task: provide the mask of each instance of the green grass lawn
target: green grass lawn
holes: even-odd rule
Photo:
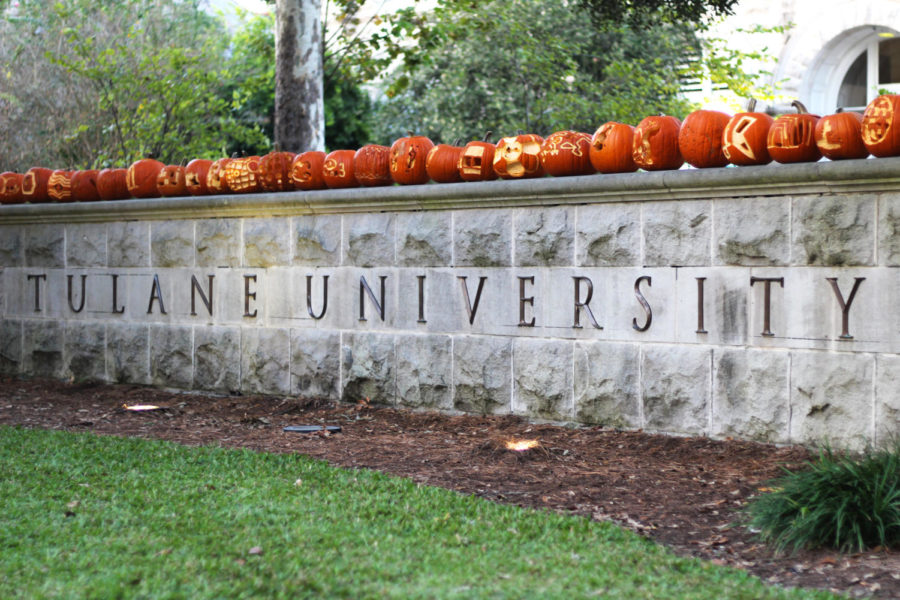
[[[742,572],[676,556],[661,547],[610,524],[501,505],[374,472],[341,470],[299,455],[280,455],[214,448],[186,448],[171,443],[0,427],[0,598],[456,598],[749,598],[830,598],[829,593],[771,588]]]

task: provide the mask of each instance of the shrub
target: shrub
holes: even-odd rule
[[[758,529],[763,540],[771,544],[780,552],[790,548],[795,551],[801,548],[831,547],[843,552],[858,551],[877,546],[900,547],[900,441],[896,441],[887,450],[870,450],[855,458],[827,449],[822,450],[816,460],[807,463],[805,469],[794,472],[787,470],[785,475],[766,485],[773,490],[756,498],[746,507],[750,529]]]

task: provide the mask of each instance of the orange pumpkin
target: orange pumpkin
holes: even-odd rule
[[[436,182],[441,183],[450,183],[463,181],[459,174],[458,166],[459,158],[463,150],[456,141],[454,144],[439,144],[434,146],[429,152],[426,158],[426,171],[429,177]]]
[[[97,179],[99,172],[98,170],[81,170],[73,172],[71,179],[71,187],[73,199],[79,202],[87,202],[101,200],[97,188]]]
[[[325,153],[321,151],[308,151],[300,154],[295,158],[292,164],[291,175],[291,179],[296,189],[305,190],[315,190],[327,188],[322,173],[325,160]]]
[[[498,142],[494,153],[493,166],[495,173],[504,179],[520,179],[542,177],[546,174],[539,157],[543,138],[535,134],[520,134],[513,137],[505,137]]]
[[[337,150],[326,155],[323,165],[322,174],[323,179],[327,187],[332,189],[357,187],[359,183],[354,175],[353,164],[356,152],[353,150]]]
[[[611,121],[600,126],[592,137],[589,152],[589,158],[593,166],[598,172],[607,174],[614,173],[635,172],[638,168],[632,157],[634,127],[626,124]]]
[[[127,174],[127,169],[121,168],[107,168],[102,170],[98,173],[97,180],[97,190],[101,200],[117,200],[128,199],[130,196],[126,182]]]
[[[160,195],[166,197],[175,197],[187,195],[187,191],[185,173],[184,167],[177,165],[167,165],[162,168],[158,174],[157,179],[157,185]]]
[[[42,203],[49,202],[50,198],[48,192],[49,179],[53,171],[50,169],[39,167],[33,167],[24,174],[22,186],[23,200],[27,202],[36,203]]]
[[[208,172],[214,161],[206,159],[193,159],[184,167],[186,191],[192,195],[205,195],[209,194],[209,189],[207,184]]]
[[[493,167],[493,160],[496,146],[488,141],[491,135],[490,131],[482,141],[471,141],[464,146],[458,160],[458,172],[463,181],[484,181],[498,179]]]
[[[819,117],[809,113],[803,104],[796,100],[791,104],[798,112],[794,114],[785,114],[776,118],[768,133],[767,142],[767,148],[770,156],[779,163],[813,162],[819,160],[822,156],[815,139],[815,130]]]
[[[867,107],[864,113],[861,130],[861,134],[864,145],[871,154],[877,157],[886,157],[900,155],[900,124],[894,124],[900,110],[900,95],[882,95],[873,100]]]
[[[228,181],[225,177],[225,169],[232,159],[226,157],[213,161],[213,164],[209,165],[209,169],[206,173],[206,189],[211,194],[226,194],[232,190],[228,186]]]
[[[126,184],[131,195],[137,198],[150,198],[159,197],[159,192],[157,186],[157,180],[159,173],[166,165],[154,159],[147,158],[136,161],[128,167],[126,178]]]
[[[863,142],[861,132],[863,117],[858,113],[852,112],[840,112],[822,117],[816,125],[814,132],[816,143],[822,155],[831,160],[841,160],[867,157],[869,153]]]
[[[686,162],[697,168],[725,167],[729,161],[722,150],[723,133],[730,119],[729,115],[718,111],[708,110],[698,110],[689,114],[684,120],[679,131],[678,141],[679,151]]]
[[[260,173],[259,168],[260,160],[260,156],[249,156],[247,157],[233,159],[227,163],[224,169],[224,178],[230,191],[236,193],[253,193],[261,190]]]
[[[392,185],[393,181],[390,172],[390,160],[391,148],[381,145],[371,144],[364,146],[356,151],[353,161],[353,173],[358,182],[362,185],[368,187]]]
[[[274,151],[267,154],[260,159],[259,168],[259,174],[261,185],[263,190],[272,192],[292,190],[294,187],[291,178],[291,167],[296,156],[293,152]]]
[[[65,170],[54,170],[48,181],[48,194],[53,202],[73,202],[72,196],[71,181],[72,172]]]
[[[18,204],[24,202],[24,199],[22,191],[24,176],[23,174],[12,172],[5,172],[0,175],[0,204]]]
[[[398,183],[404,185],[425,184],[430,179],[426,169],[426,160],[430,151],[434,146],[433,142],[425,136],[416,136],[411,134],[406,137],[400,138],[393,143],[390,150],[390,173],[393,180]]]
[[[756,100],[750,99],[747,112],[739,113],[730,118],[723,132],[722,141],[722,149],[725,156],[732,164],[743,166],[768,164],[772,161],[767,145],[768,134],[774,120],[771,116],[765,113],[755,112]]]
[[[679,169],[684,163],[678,144],[678,138],[681,125],[680,121],[675,117],[663,115],[645,117],[636,127],[633,141],[632,156],[636,165],[646,171],[671,170]]]
[[[590,154],[591,136],[587,133],[565,130],[553,133],[544,140],[539,155],[541,163],[546,172],[555,177],[575,175],[586,175],[596,172],[590,160]]]

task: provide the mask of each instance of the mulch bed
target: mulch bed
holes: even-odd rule
[[[678,553],[744,569],[773,584],[831,589],[854,597],[900,598],[900,552],[883,550],[845,556],[832,551],[808,551],[777,557],[739,523],[741,506],[769,479],[779,474],[781,466],[799,465],[810,457],[801,447],[779,447],[740,441],[672,437],[598,428],[574,428],[532,423],[516,417],[447,415],[367,405],[329,404],[307,399],[287,399],[255,396],[215,397],[158,390],[150,388],[7,379],[0,381],[0,424],[164,439],[189,445],[214,445],[306,454],[343,467],[376,469],[424,483],[515,505],[553,510],[613,522],[660,542]],[[341,433],[285,433],[284,425],[341,425]],[[508,440],[538,439],[539,447],[519,452],[505,448]],[[156,411],[130,412],[122,406],[148,403],[164,407]]]

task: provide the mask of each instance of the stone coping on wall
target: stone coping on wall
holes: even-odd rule
[[[900,190],[900,157],[794,164],[634,173],[535,179],[310,191],[130,200],[107,202],[0,205],[0,224],[103,222],[127,220],[162,220],[210,217],[266,217],[322,214],[542,206],[571,204],[784,195],[800,192],[806,194],[879,192]]]

